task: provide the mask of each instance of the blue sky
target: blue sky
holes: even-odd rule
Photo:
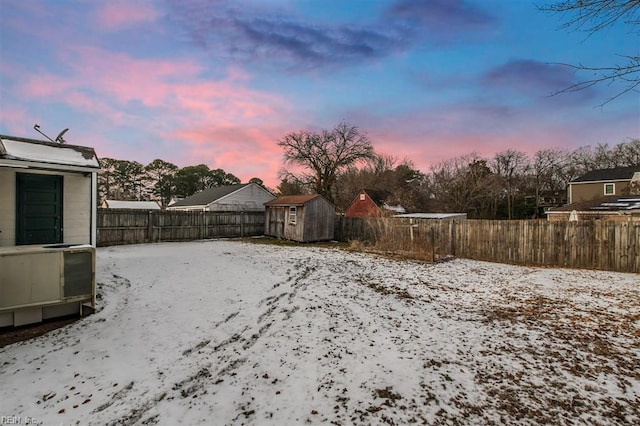
[[[4,0],[0,6],[0,134],[40,138],[32,128],[36,122],[51,138],[67,126],[66,142],[94,147],[99,156],[138,161],[144,164],[158,158],[183,166],[203,163],[232,173],[246,181],[255,176],[276,187],[283,156],[275,142],[291,131],[328,129],[343,120],[356,125],[369,136],[377,152],[411,160],[422,171],[443,160],[475,152],[487,158],[508,148],[531,153],[543,148],[574,148],[602,143],[615,144],[640,136],[640,93],[630,93],[602,107],[598,106],[621,90],[619,83],[595,86],[577,93],[549,95],[591,76],[558,63],[607,66],[624,62],[619,55],[640,55],[639,35],[621,24],[594,35],[560,28],[563,17],[540,12],[529,0],[351,0],[201,0],[69,1]]]

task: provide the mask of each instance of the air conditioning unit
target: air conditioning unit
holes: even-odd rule
[[[39,322],[45,319],[77,313],[83,314],[83,305],[95,309],[95,248],[89,245],[79,245],[60,244],[45,246],[30,246],[0,247],[0,326],[21,325]]]

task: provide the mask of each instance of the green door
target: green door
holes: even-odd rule
[[[16,216],[16,245],[39,244],[53,244],[62,242],[62,187],[63,181],[62,176],[16,173],[16,203],[17,207]]]

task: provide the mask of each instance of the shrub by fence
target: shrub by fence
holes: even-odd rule
[[[118,209],[98,209],[97,222],[97,245],[102,246],[145,243],[165,241],[182,241],[226,237],[241,237],[262,235],[264,231],[264,212],[207,212],[157,211]]]
[[[379,250],[411,253],[417,257],[436,260],[449,256],[514,264],[596,269],[640,273],[640,222],[583,221],[579,222],[555,222],[526,220],[510,221],[468,220],[417,220],[393,218],[368,219],[340,217],[336,226],[336,238],[342,241],[358,240],[367,242]]]

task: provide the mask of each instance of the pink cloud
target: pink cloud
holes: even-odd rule
[[[189,164],[204,163],[211,168],[221,168],[237,176],[244,182],[254,177],[258,177],[264,180],[266,185],[273,187],[277,186],[279,182],[277,178],[278,172],[282,165],[281,161],[282,153],[276,142],[283,135],[288,131],[283,123],[280,127],[271,126],[249,127],[239,123],[234,125],[217,125],[200,128],[190,128],[176,132],[173,136],[179,140],[184,140],[189,148],[186,160]]]
[[[90,123],[96,133],[107,134],[116,139],[125,132],[125,141],[131,138],[131,132],[141,136],[128,146],[124,140],[115,140],[109,144],[98,139],[96,149],[118,158],[143,162],[161,158],[181,166],[204,163],[211,168],[221,168],[245,180],[258,176],[271,186],[277,186],[277,173],[281,166],[281,153],[276,144],[277,139],[294,128],[298,114],[281,95],[258,90],[251,88],[251,76],[237,68],[229,68],[222,78],[201,77],[202,67],[192,60],[173,61],[154,59],[136,59],[126,55],[107,51],[94,47],[74,47],[67,53],[75,58],[66,62],[71,68],[63,75],[40,71],[31,74],[27,71],[17,91],[40,103],[62,103],[75,110],[93,117]],[[122,155],[113,155],[114,149],[119,143]]]
[[[159,13],[150,2],[140,0],[136,0],[135,2],[119,0],[117,1],[112,0],[103,4],[96,14],[96,21],[101,28],[108,30],[116,30],[132,26],[144,22],[153,21],[158,18]]]
[[[411,160],[422,172],[428,172],[431,166],[450,159],[475,152],[484,158],[491,159],[496,153],[511,149],[523,152],[532,157],[538,150],[550,148],[564,148],[570,151],[582,146],[604,143],[617,144],[630,135],[637,134],[633,128],[624,128],[625,118],[620,118],[621,125],[617,134],[613,135],[606,115],[594,110],[590,116],[566,113],[560,117],[554,108],[542,108],[538,105],[519,109],[497,108],[452,105],[435,110],[427,110],[394,117],[383,117],[366,114],[356,114],[358,122],[362,129],[367,130],[377,152]]]

